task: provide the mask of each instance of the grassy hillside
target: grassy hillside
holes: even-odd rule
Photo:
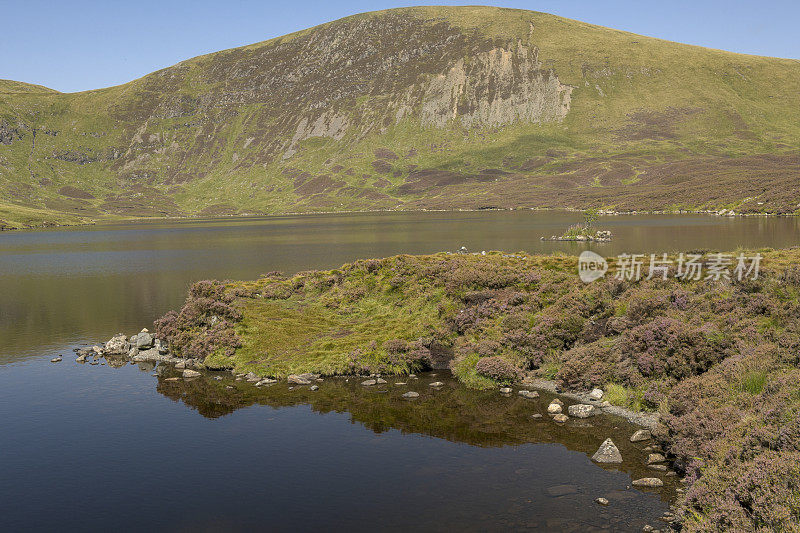
[[[342,210],[510,207],[599,207],[617,209],[731,208],[743,212],[793,213],[798,207],[800,180],[800,62],[730,53],[664,41],[529,11],[482,7],[434,7],[401,9],[361,14],[269,41],[194,58],[117,87],[66,95],[11,82],[0,82],[0,202],[7,204],[6,225],[27,223],[14,207],[42,210],[69,218],[332,211]]]

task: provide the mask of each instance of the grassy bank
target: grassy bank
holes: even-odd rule
[[[763,250],[762,272],[758,280],[680,281],[673,278],[623,282],[612,278],[585,284],[578,279],[576,257],[515,254],[402,256],[355,262],[334,270],[303,272],[290,277],[272,272],[255,281],[200,282],[194,286],[184,308],[157,321],[156,328],[178,354],[203,360],[207,366],[277,377],[306,371],[326,374],[405,373],[428,367],[450,367],[458,378],[474,388],[489,388],[530,375],[556,379],[565,389],[580,390],[603,386],[611,402],[634,409],[660,411],[662,423],[656,433],[690,483],[680,503],[687,530],[782,529],[800,524],[800,299],[800,250]]]

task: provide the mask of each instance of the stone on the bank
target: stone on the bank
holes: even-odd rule
[[[663,486],[663,481],[658,478],[643,478],[632,481],[632,486],[649,487],[659,487]]]
[[[592,457],[592,460],[599,463],[622,463],[623,459],[619,450],[610,438],[607,438],[600,446],[597,451]]]
[[[548,414],[560,414],[562,411],[562,406],[554,401],[554,402],[550,403],[548,406],[547,410]]]
[[[641,429],[636,431],[630,438],[630,442],[637,442],[649,440],[652,438],[651,432],[645,429]]]
[[[647,462],[648,465],[654,465],[652,464],[662,463],[666,461],[666,459],[663,454],[657,453],[652,453],[648,455]]]
[[[564,414],[556,414],[553,418],[554,421],[560,423],[564,423],[568,420],[568,416]]]
[[[419,393],[412,391],[411,391],[404,393],[402,396],[405,398],[415,398],[419,397]]]
[[[371,386],[376,385],[377,381],[374,379],[369,379],[362,382],[361,381],[361,385],[366,386]]]
[[[310,385],[311,383],[310,379],[301,375],[292,374],[287,377],[287,381],[289,384],[300,385]],[[247,379],[247,375],[244,375],[245,379]]]
[[[184,378],[193,378],[200,377],[201,373],[197,371],[189,369],[185,369],[182,374]]]
[[[129,352],[130,346],[128,342],[127,337],[123,334],[117,334],[105,343],[105,351],[111,354],[125,354]]]
[[[604,394],[603,390],[598,388],[594,388],[588,395],[590,399],[598,401],[602,399]]]
[[[164,354],[168,353],[168,344],[160,339],[156,338],[154,341],[154,348],[155,348],[162,354]]]
[[[576,404],[568,407],[568,412],[570,416],[578,418],[589,418],[595,414],[595,407],[591,405],[583,404]]]

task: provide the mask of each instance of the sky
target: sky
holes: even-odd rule
[[[64,92],[72,92],[118,85],[191,57],[269,39],[356,13],[394,7],[431,4],[462,5],[468,2],[431,1],[422,3],[406,2],[345,0],[276,2],[249,0],[154,0],[118,1],[0,0],[0,78],[39,84]],[[764,0],[759,2],[732,0],[604,0],[506,0],[499,2],[471,2],[546,12],[591,23],[664,39],[743,53],[800,59],[800,39],[797,28],[800,17],[800,3],[796,0]]]

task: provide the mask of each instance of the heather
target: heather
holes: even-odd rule
[[[273,272],[255,281],[197,284],[181,312],[168,314],[156,327],[178,352],[204,361],[206,366],[279,377],[306,371],[327,374],[409,373],[431,368],[448,368],[468,386],[485,389],[533,377],[554,378],[563,389],[581,391],[601,386],[610,402],[630,409],[657,411],[662,422],[654,433],[688,484],[678,506],[686,530],[768,530],[797,528],[800,517],[799,456],[800,452],[800,270],[799,250],[763,250],[762,274],[757,280],[662,280],[622,281],[610,277],[586,285],[578,279],[575,257],[499,253],[404,256],[357,261],[334,270],[302,272],[289,277]]]

